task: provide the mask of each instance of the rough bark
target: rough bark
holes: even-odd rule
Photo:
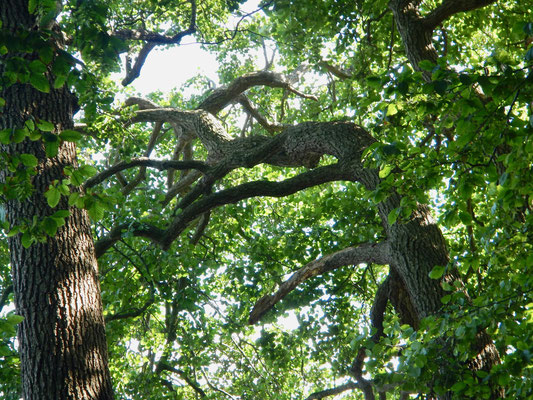
[[[442,241],[439,229],[432,224],[428,223],[423,237],[416,235],[422,233],[419,228],[410,232],[416,236],[408,235],[411,229],[408,225],[402,226],[393,226],[391,233],[400,235],[398,240],[393,240],[389,236],[391,243],[398,244],[398,262],[391,266],[403,279],[415,312],[420,319],[438,311],[443,290],[427,279],[427,266],[434,262],[434,266],[447,264],[448,255],[444,247],[435,245]],[[438,62],[439,56],[432,42],[433,32],[437,26],[450,17],[458,13],[474,10],[495,3],[495,0],[445,0],[425,16],[421,15],[418,8],[420,0],[389,0],[389,7],[393,13],[395,22],[404,44],[406,56],[415,70],[420,70],[419,63],[424,60],[428,60],[434,63]],[[479,370],[489,371],[496,364],[500,362],[499,354],[492,341],[485,332],[481,330],[472,346],[476,351],[476,357],[469,362],[469,368],[474,371]],[[412,314],[409,305],[405,305],[402,286],[393,291],[394,295],[389,298],[404,320],[409,320]],[[504,397],[503,388],[493,387],[491,395],[493,399]],[[406,279],[408,276],[419,282],[418,290],[410,284],[411,279]],[[425,71],[423,75],[426,81],[431,81],[431,74]],[[448,276],[443,279],[456,280],[458,276]],[[423,218],[430,218],[429,213],[419,215]],[[402,256],[402,248],[411,249]],[[436,291],[432,297],[431,291]],[[445,398],[451,395],[447,394]]]
[[[25,319],[19,326],[18,336],[22,373],[22,395],[25,400],[91,399],[106,400],[114,399],[107,362],[107,348],[96,260],[89,218],[84,210],[69,207],[64,198],[54,210],[48,206],[44,194],[53,180],[62,179],[64,166],[76,166],[76,150],[74,144],[65,142],[60,148],[57,157],[47,159],[42,141],[25,140],[21,143],[1,146],[6,155],[33,154],[38,160],[36,175],[32,177],[33,192],[28,198],[9,200],[6,205],[7,217],[11,227],[23,224],[35,218],[39,221],[60,209],[69,209],[70,215],[54,237],[47,237],[44,243],[34,243],[27,248],[22,245],[20,233],[9,239],[16,311]],[[76,106],[76,99],[65,88],[43,93],[26,84],[15,84],[1,90],[0,96],[6,100],[6,105],[0,117],[0,129],[21,127],[28,118],[53,122],[56,132],[73,127],[72,116]],[[0,17],[4,28],[14,33],[17,29],[36,30],[35,21],[27,12],[27,0],[3,0],[0,4]],[[3,170],[2,182],[9,180],[10,173]],[[32,54],[24,55],[31,59]]]

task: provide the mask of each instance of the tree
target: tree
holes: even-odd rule
[[[17,315],[9,315],[2,325],[7,334],[17,322],[23,398],[30,399],[112,399],[111,373],[115,392],[125,398],[322,398],[349,391],[353,399],[403,399],[417,393],[426,398],[526,398],[531,395],[531,251],[531,72],[531,6],[515,1],[359,1],[352,3],[275,1],[262,4],[254,13],[241,12],[239,2],[121,2],[79,1],[73,2],[9,0],[0,5],[2,28],[2,188],[13,281],[3,270],[1,306],[7,303],[13,291]],[[150,52],[158,46],[177,45],[191,35],[217,53],[223,86],[216,88],[199,76],[188,83],[203,95],[187,98],[180,92],[154,94],[148,99],[131,96],[122,104],[113,100],[122,91],[109,78],[125,53],[122,86],[136,81]],[[293,315],[300,325],[292,331],[281,330],[276,322],[279,315]],[[4,395],[20,398],[18,385],[3,385]],[[10,357],[14,343],[5,338],[2,352]],[[252,59],[263,51],[265,60],[262,71]],[[81,107],[80,124],[74,127],[73,114]],[[235,26],[227,28],[230,13],[237,15]],[[13,357],[3,360],[13,371]]]

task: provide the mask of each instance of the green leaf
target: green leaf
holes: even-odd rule
[[[66,218],[70,216],[70,214],[69,210],[58,210],[54,212],[55,213],[50,216],[53,218]]]
[[[395,104],[392,103],[388,105],[386,114],[387,116],[391,116],[397,114],[398,110]]]
[[[405,81],[400,81],[397,86],[397,90],[403,95],[406,95],[409,91],[409,83]]]
[[[104,214],[104,210],[102,206],[97,202],[94,202],[91,206],[87,208],[88,213],[92,220],[96,222],[103,218]]]
[[[388,164],[387,163],[379,172],[379,177],[382,179],[386,178],[391,172],[392,171],[394,167],[392,165]]]
[[[455,336],[459,338],[462,338],[465,334],[466,330],[464,326],[459,326],[455,331]]]
[[[32,130],[34,131],[30,131],[29,137],[31,141],[36,141],[40,139],[41,139],[42,135],[39,130]]]
[[[29,248],[34,241],[34,239],[31,234],[27,231],[25,232],[24,232],[21,238],[21,244],[22,244],[24,248]]]
[[[28,11],[30,14],[34,14],[35,13],[38,2],[38,0],[28,0]]]
[[[418,63],[419,68],[426,71],[431,71],[434,69],[435,65],[434,63],[428,60],[423,60]]]
[[[472,223],[472,218],[470,214],[466,212],[462,211],[460,212],[459,213],[459,218],[464,225],[471,225]]]
[[[46,234],[52,237],[56,234],[58,226],[58,225],[55,219],[51,217],[47,217],[43,220],[42,227],[43,229]]]
[[[428,275],[432,279],[440,279],[443,275],[446,269],[446,266],[435,266]]]
[[[38,160],[34,155],[30,154],[22,154],[19,156],[24,166],[31,168],[33,168],[37,166],[38,164]]]
[[[86,177],[90,177],[96,174],[97,173],[97,169],[95,167],[88,165],[83,165],[77,170],[81,173]]]
[[[67,80],[67,75],[58,75],[55,79],[53,85],[54,89],[58,89],[62,88],[65,84]]]
[[[53,131],[55,127],[53,123],[47,121],[41,120],[37,122],[37,126],[41,131],[45,132],[49,132]]]
[[[376,89],[379,89],[383,87],[383,82],[382,84],[381,78],[377,77],[368,77],[366,81],[368,85]]]
[[[455,383],[451,388],[452,391],[455,392],[459,392],[463,390],[466,386],[466,383],[462,381]]]
[[[30,62],[28,66],[29,70],[34,74],[36,75],[40,75],[44,77],[46,73],[46,66],[42,61],[38,60],[33,60],[35,61]]]
[[[50,84],[47,77],[43,75],[34,73],[30,75],[30,84],[36,89],[40,91],[45,93],[49,93],[50,91]]]
[[[56,187],[52,186],[51,186],[47,192],[45,192],[45,196],[47,200],[48,205],[52,208],[56,207],[60,200],[61,196],[60,192],[59,191]]]
[[[69,195],[68,203],[70,207],[76,205],[80,197],[80,193],[78,192],[74,192]]]
[[[400,207],[394,209],[389,213],[388,217],[388,221],[389,225],[393,225],[396,221],[400,213],[401,209]]]
[[[28,133],[29,132],[25,129],[15,129],[12,136],[11,141],[14,143],[21,143],[26,137]]]
[[[382,147],[383,154],[387,155],[388,156],[397,155],[401,154],[401,152],[398,146],[398,143],[394,142],[393,143],[384,145]]]
[[[75,142],[80,140],[82,138],[82,134],[76,131],[72,130],[64,130],[59,135],[62,140],[67,141]]]
[[[14,325],[16,325],[24,321],[24,317],[21,316],[16,314],[11,314],[7,316],[6,320],[9,324]]]
[[[0,131],[0,143],[7,145],[11,142],[11,134],[13,130],[14,129],[8,128],[7,128]]]
[[[45,141],[45,146],[46,156],[49,158],[55,157],[58,153],[59,143],[59,141],[53,142]]]
[[[451,299],[452,296],[448,294],[448,295],[443,296],[441,299],[441,303],[444,304],[448,304]]]
[[[31,119],[27,119],[24,124],[26,128],[30,131],[36,130],[35,129],[35,124],[33,120]]]

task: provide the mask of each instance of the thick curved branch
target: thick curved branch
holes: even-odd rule
[[[423,23],[428,29],[432,30],[439,26],[443,21],[455,14],[462,12],[470,11],[487,6],[496,2],[498,0],[444,0],[441,5],[437,7],[426,16],[423,19]]]
[[[428,60],[436,64],[438,57],[437,52],[433,44],[432,36],[433,30],[425,24],[421,16],[417,7],[419,1],[407,0],[390,0],[388,5],[393,14],[396,25],[402,39],[407,57],[414,69],[420,71],[419,63],[424,60]],[[426,81],[431,81],[431,73],[424,71],[423,76]]]
[[[249,317],[249,324],[253,324],[257,322],[275,305],[299,285],[308,279],[347,265],[357,265],[363,263],[368,263],[389,264],[391,259],[389,242],[386,241],[375,244],[369,243],[354,247],[349,247],[319,259],[312,261],[296,272],[286,281],[282,283],[276,293],[264,296],[257,301]]]
[[[244,199],[260,196],[281,197],[289,195],[301,190],[331,181],[350,180],[351,175],[337,165],[330,165],[306,172],[281,182],[259,181],[250,182],[202,197],[188,206],[178,215],[174,219],[166,230],[145,223],[135,222],[128,224],[121,224],[112,229],[109,234],[99,240],[95,244],[95,251],[98,258],[127,233],[137,237],[145,237],[167,250],[175,239],[187,228],[189,223],[201,215],[219,206],[237,202]]]
[[[188,224],[198,216],[217,207],[228,204],[235,203],[244,199],[255,197],[283,197],[297,192],[301,190],[328,182],[351,179],[351,175],[337,165],[331,165],[312,170],[280,182],[262,181],[255,181],[246,183],[202,197],[185,208],[171,223],[161,244],[163,249],[167,249],[171,244],[186,228]]]
[[[241,76],[227,86],[216,89],[198,106],[198,109],[203,109],[215,115],[228,105],[236,100],[244,92],[254,86],[265,86],[285,89],[303,98],[317,100],[315,96],[305,94],[292,87],[288,79],[281,74],[267,71],[260,71]]]
[[[126,232],[136,236],[145,237],[160,245],[164,249],[168,249],[171,244],[187,227],[189,223],[200,215],[216,207],[257,196],[285,196],[306,188],[333,181],[359,181],[372,190],[379,181],[377,171],[366,169],[361,165],[361,156],[364,149],[375,140],[363,129],[352,123],[346,122],[336,122],[322,123],[309,122],[289,127],[282,133],[273,138],[258,136],[228,140],[223,137],[226,133],[213,116],[205,111],[185,112],[171,109],[140,110],[137,115],[138,119],[158,117],[162,119],[174,118],[177,123],[182,123],[181,117],[193,128],[198,130],[200,138],[209,151],[218,146],[217,151],[225,156],[222,161],[207,171],[204,179],[182,199],[177,208],[182,210],[165,230],[150,225],[138,223],[119,225],[97,243],[97,255],[101,255]],[[214,183],[235,168],[244,167],[250,168],[260,163],[285,166],[314,166],[322,154],[328,154],[337,158],[340,163],[315,169],[281,182],[258,181],[247,183],[215,193],[209,194]],[[384,202],[380,207],[380,213],[387,217],[390,208]],[[174,162],[168,163],[169,167],[185,166],[184,162]],[[200,169],[204,165],[196,165]]]
[[[147,42],[149,43],[145,43],[139,52],[133,66],[130,65],[131,59],[130,61],[129,55],[126,60],[126,75],[121,83],[123,86],[127,86],[140,76],[141,69],[143,67],[147,57],[156,44],[152,42]]]
[[[182,170],[195,169],[205,173],[211,168],[206,163],[199,161],[182,161],[160,160],[155,160],[144,157],[140,157],[129,161],[122,161],[103,171],[86,181],[83,186],[83,190],[94,186],[102,182],[109,177],[121,171],[134,167],[147,167],[156,168],[160,170],[164,170],[173,169]]]
[[[385,281],[379,286],[374,299],[370,313],[372,327],[376,329],[376,333],[372,336],[372,340],[376,342],[384,335],[384,329],[383,325],[386,308],[389,298],[391,275],[389,274]]]
[[[360,388],[359,384],[355,382],[348,382],[348,383],[338,386],[334,388],[323,390],[324,391],[315,392],[308,396],[305,400],[318,400],[322,399],[326,397],[337,395],[346,391],[355,389]]]

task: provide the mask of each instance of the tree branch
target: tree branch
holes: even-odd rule
[[[305,94],[292,87],[288,79],[281,74],[267,71],[260,71],[244,75],[236,79],[227,86],[216,89],[198,106],[198,109],[203,109],[215,115],[229,104],[234,101],[244,92],[250,88],[256,86],[265,86],[285,89],[303,98],[309,99],[317,101],[315,96]]]
[[[148,31],[142,29],[138,30],[121,30],[115,32],[111,35],[125,40],[136,40],[143,41],[157,45],[179,44],[183,38],[196,32],[196,27],[197,5],[195,0],[188,0],[191,5],[191,16],[188,28],[174,35],[170,36]]]
[[[174,169],[181,170],[195,169],[205,173],[211,168],[206,163],[199,161],[181,161],[159,160],[155,160],[144,157],[140,157],[127,161],[122,161],[103,171],[86,181],[83,186],[83,190],[94,186],[102,182],[109,177],[119,172],[137,166],[156,168],[162,170]]]
[[[187,112],[171,109],[138,110],[136,119],[141,120],[155,118],[166,119],[171,118],[177,123],[184,121],[189,128],[197,130],[201,140],[208,149],[209,157],[214,158],[210,152],[214,149],[224,156],[221,162],[207,170],[205,178],[182,199],[178,207],[181,211],[165,230],[145,223],[122,224],[116,227],[95,245],[99,257],[127,231],[134,236],[145,237],[160,245],[164,249],[168,249],[172,242],[180,235],[190,222],[203,213],[220,206],[256,196],[285,196],[306,188],[328,182],[341,180],[362,182],[369,189],[374,189],[379,181],[377,171],[364,168],[361,164],[361,156],[364,149],[375,141],[365,130],[350,122],[304,123],[287,128],[284,132],[274,138],[254,136],[232,140],[226,140],[225,132],[212,115],[204,111],[195,111]],[[315,169],[281,182],[258,181],[247,183],[215,193],[209,194],[214,183],[232,170],[241,167],[249,168],[261,163],[283,166],[314,166],[323,153],[337,157],[340,163]],[[380,215],[387,217],[389,211],[397,205],[391,203],[397,198],[391,195],[391,199],[379,204]],[[181,161],[168,162],[167,166],[174,168],[181,166],[188,169],[191,165]],[[203,169],[203,163],[195,166]]]
[[[337,66],[331,64],[324,60],[318,63],[318,66],[325,68],[326,70],[334,76],[340,79],[349,79],[353,77],[353,74],[349,71]]]
[[[119,312],[115,314],[105,316],[105,322],[107,323],[116,320],[122,319],[133,318],[138,316],[142,314],[154,303],[155,299],[154,291],[153,286],[150,295],[150,297],[145,303],[142,307],[134,308]]]
[[[246,113],[253,117],[259,124],[265,128],[268,132],[273,133],[282,131],[287,126],[282,124],[269,122],[266,118],[262,116],[258,110],[254,108],[249,99],[244,95],[240,95],[238,99],[239,105],[240,103]]]
[[[140,76],[140,72],[145,63],[146,59],[150,52],[156,45],[154,42],[145,43],[139,52],[134,64],[132,68],[130,65],[129,55],[126,61],[126,75],[121,83],[123,86],[127,86]]]
[[[308,396],[305,400],[318,400],[322,399],[326,397],[333,396],[342,393],[346,391],[356,389],[361,387],[358,383],[351,381],[347,383],[334,388],[324,390],[315,392]]]
[[[303,282],[311,278],[329,271],[348,265],[357,265],[363,263],[370,263],[387,264],[391,263],[389,242],[386,241],[375,244],[369,243],[363,244],[357,247],[349,247],[324,257],[311,262],[296,272],[286,281],[282,283],[276,293],[272,295],[266,295],[257,301],[249,317],[249,324],[253,324],[257,322],[276,304],[299,285]]]
[[[422,20],[427,29],[433,30],[445,20],[457,13],[469,11],[484,7],[496,2],[496,0],[444,0],[441,5],[437,7],[426,16]]]
[[[207,396],[204,390],[200,387],[198,383],[192,380],[183,370],[173,367],[169,365],[164,362],[160,362],[157,366],[157,372],[164,371],[172,372],[178,374],[195,392],[199,394],[202,399]]]
[[[97,258],[101,257],[111,246],[122,238],[125,232],[131,233],[134,236],[147,238],[157,244],[161,244],[163,239],[165,238],[166,231],[165,230],[149,224],[137,222],[136,221],[131,223],[126,223],[120,224],[112,229],[108,234],[97,241],[95,241],[95,253]]]
[[[360,348],[354,361],[350,369],[351,372],[358,382],[366,400],[375,400],[374,392],[372,386],[372,381],[364,378],[362,370],[363,363],[366,356],[366,348]]]
[[[135,222],[128,224],[121,224],[112,229],[109,234],[99,240],[94,244],[97,257],[102,255],[127,232],[134,236],[147,238],[167,250],[175,239],[185,230],[190,222],[202,214],[220,206],[237,202],[244,199],[259,196],[281,197],[289,195],[306,188],[316,186],[323,183],[342,180],[350,180],[351,175],[337,165],[330,165],[306,172],[280,182],[256,181],[246,183],[205,196],[185,207],[181,213],[176,216],[166,230],[145,223]]]
[[[193,220],[199,215],[211,210],[217,207],[237,202],[244,199],[260,196],[275,197],[283,197],[297,192],[306,188],[316,186],[323,183],[342,180],[350,180],[351,175],[344,171],[337,165],[331,165],[312,170],[280,182],[262,181],[257,181],[249,182],[211,194],[201,198],[189,205],[172,221],[167,230],[164,238],[161,244],[163,249],[167,249],[171,244],[181,233],[186,228],[188,223]]]
[[[372,336],[372,340],[376,342],[384,335],[384,328],[383,326],[384,316],[389,298],[390,285],[391,275],[389,274],[383,283],[378,287],[372,306],[370,313],[371,323],[372,327],[376,328],[376,333]]]

